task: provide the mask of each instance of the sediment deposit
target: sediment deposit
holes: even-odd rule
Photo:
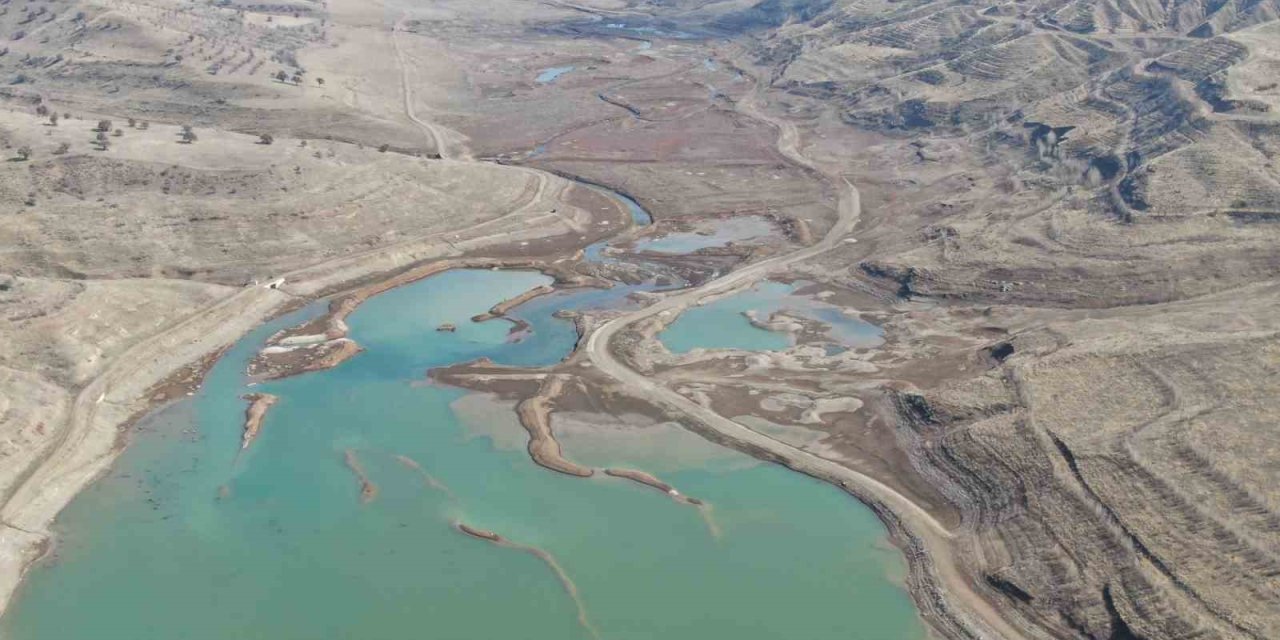
[[[529,454],[536,463],[549,469],[572,476],[588,477],[594,474],[594,470],[570,461],[564,456],[560,446],[556,440],[551,425],[552,406],[563,389],[569,378],[562,374],[551,374],[546,377],[536,394],[522,401],[516,408],[521,423],[528,432],[530,437],[528,447]]]
[[[246,409],[244,427],[242,439],[241,450],[247,450],[252,443],[258,436],[267,413],[270,408],[280,400],[276,395],[261,393],[245,394],[244,399],[249,401],[249,405]]]

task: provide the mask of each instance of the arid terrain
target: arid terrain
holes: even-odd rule
[[[276,336],[255,365],[265,378],[335,365],[356,352],[342,319],[372,294],[459,266],[542,270],[561,288],[607,286],[654,276],[687,284],[626,309],[573,315],[581,337],[572,357],[536,372],[476,362],[430,373],[436,381],[495,393],[516,404],[535,461],[556,472],[592,476],[555,438],[558,424],[638,432],[669,423],[839,486],[874,508],[908,558],[911,596],[935,635],[948,638],[1278,638],[1280,625],[1280,215],[1280,2],[1273,0],[950,2],[939,0],[289,0],[268,4],[166,0],[7,0],[0,11],[0,451],[0,602],[49,543],[54,516],[126,446],[130,424],[153,407],[191,392],[220,350],[269,317],[324,299],[331,313]],[[786,350],[699,349],[673,354],[657,336],[684,312],[765,280],[798,284],[797,293],[880,327],[880,341],[832,351],[823,323],[781,310],[751,323],[791,336]],[[729,228],[748,217],[764,221],[771,235],[682,255],[645,252],[643,241],[703,227]],[[628,211],[591,184],[631,196],[655,222],[637,227]],[[673,487],[642,471],[599,469],[668,492]],[[583,248],[610,239],[609,262],[587,260]]]

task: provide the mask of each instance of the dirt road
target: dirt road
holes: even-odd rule
[[[861,216],[861,196],[855,185],[844,177],[818,167],[800,152],[798,131],[792,124],[778,121],[758,111],[755,95],[739,104],[742,112],[774,124],[779,131],[778,152],[841,186],[837,223],[813,246],[755,263],[692,289],[672,293],[652,305],[603,323],[587,339],[583,349],[596,368],[646,399],[692,419],[725,438],[769,452],[797,471],[836,484],[863,500],[877,502],[893,512],[914,537],[918,538],[932,562],[927,562],[936,583],[944,587],[952,609],[962,611],[958,621],[977,637],[1021,637],[971,586],[958,569],[952,551],[953,533],[923,508],[890,487],[866,475],[753,430],[683,396],[650,377],[629,368],[611,350],[611,340],[629,326],[655,316],[673,317],[704,298],[719,295],[749,284],[790,265],[812,258],[837,247],[852,231]],[[980,619],[982,623],[971,622],[970,617]]]

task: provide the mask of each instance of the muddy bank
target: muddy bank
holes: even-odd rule
[[[516,409],[521,423],[529,433],[530,439],[528,447],[529,454],[536,463],[551,470],[578,477],[589,477],[594,474],[594,470],[571,461],[564,457],[562,450],[551,429],[550,418],[553,404],[563,391],[569,376],[562,374],[551,374],[546,377],[537,394],[521,402]]]
[[[503,301],[495,305],[487,312],[473,316],[471,320],[475,322],[483,322],[505,316],[510,310],[523,304],[537,297],[551,293],[556,290],[548,284],[533,288],[521,294]]]
[[[631,469],[607,468],[603,472],[609,476],[627,479],[637,483],[651,487],[663,492],[678,502],[695,506],[700,506],[704,504],[701,500],[683,495],[671,485],[646,472]]]
[[[252,443],[257,437],[261,429],[262,423],[269,409],[280,400],[276,395],[262,393],[252,393],[242,397],[250,403],[246,410],[242,439],[241,450],[247,450]]]
[[[613,283],[574,271],[574,264],[554,263],[540,259],[512,258],[468,258],[441,260],[408,269],[398,274],[359,287],[332,299],[323,315],[293,327],[279,331],[268,339],[266,344],[250,362],[248,371],[251,376],[262,379],[279,379],[307,372],[331,368],[358,354],[361,347],[348,337],[347,318],[366,300],[385,292],[450,270],[476,268],[514,270],[534,270],[553,278],[555,284],[538,287],[496,305],[487,313],[475,316],[472,320],[478,322],[503,316],[512,309],[536,297],[553,292],[558,288],[593,287],[609,288]],[[522,331],[521,323],[516,323],[512,333]],[[457,330],[443,327],[444,331]]]
[[[577,607],[579,624],[594,638],[599,639],[599,633],[590,622],[584,602],[581,597],[577,587],[567,572],[554,556],[545,550],[538,547],[516,543],[505,538],[494,532],[473,527],[461,522],[454,522],[455,528],[466,535],[501,546],[526,552],[542,560],[552,571],[560,582],[564,590]]]
[[[353,449],[346,449],[343,453],[344,463],[347,467],[356,477],[360,485],[360,502],[366,504],[372,502],[378,496],[378,486],[371,481],[363,467],[356,453]]]

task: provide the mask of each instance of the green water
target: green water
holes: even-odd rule
[[[657,336],[671,353],[682,354],[697,348],[712,349],[737,349],[753,351],[783,350],[791,345],[791,337],[785,333],[762,329],[752,324],[743,313],[754,312],[759,320],[766,321],[773,312],[784,311],[822,323],[833,345],[844,347],[859,347],[874,346],[882,342],[882,329],[859,319],[846,315],[837,307],[808,297],[791,295],[804,283],[785,283],[766,281],[757,284],[746,290],[685,311]]]
[[[537,309],[533,334],[512,345],[504,322],[472,324],[468,317],[547,278],[529,273],[455,270],[375,297],[350,317],[352,336],[368,350],[339,368],[256,387],[280,396],[251,450],[239,457],[246,361],[269,333],[317,311],[307,309],[251,334],[220,361],[197,396],[149,416],[111,472],[77,498],[59,518],[56,557],[34,568],[0,625],[0,636],[16,640],[434,639],[590,639],[578,622],[576,606],[541,559],[459,534],[449,525],[455,518],[551,552],[576,583],[591,621],[603,639],[910,639],[923,637],[922,626],[904,590],[891,577],[903,573],[902,558],[883,541],[884,529],[867,509],[829,486],[707,443],[677,429],[630,432],[616,439],[581,433],[565,437],[567,453],[592,464],[625,464],[656,472],[687,494],[708,500],[721,535],[715,538],[698,510],[634,483],[606,477],[574,479],[535,467],[519,445],[519,428],[510,417],[463,421],[455,411],[464,392],[422,383],[427,368],[484,356],[512,364],[546,364],[566,355],[574,341],[572,328]],[[371,503],[361,504],[359,483],[342,459],[350,448],[381,491]],[[431,489],[418,473],[395,460],[408,455],[453,492]],[[434,331],[444,321],[459,325],[456,334]]]

